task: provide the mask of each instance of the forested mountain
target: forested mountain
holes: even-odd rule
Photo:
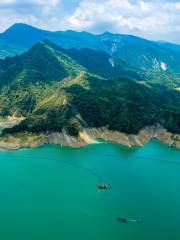
[[[51,32],[42,30],[29,26],[25,24],[15,24],[10,28],[0,35],[0,54],[1,58],[9,55],[14,55],[19,52],[22,53],[22,50],[28,50],[36,43],[45,39],[55,43],[63,48],[68,49],[72,48],[79,49],[87,48],[100,51],[103,51],[107,53],[111,56],[119,59],[125,62],[130,66],[141,69],[146,70],[151,70],[155,72],[167,72],[180,73],[180,46],[175,44],[166,43],[149,41],[141,38],[129,35],[118,34],[114,34],[107,32],[103,34],[98,35],[94,35],[86,32],[64,31]],[[4,53],[2,49],[2,41],[8,45],[6,46],[14,46],[11,51]]]
[[[6,116],[15,114],[17,116],[24,116],[25,120],[19,125],[11,129],[3,131],[4,133],[11,132],[11,133],[24,131],[31,132],[61,131],[65,129],[71,134],[76,135],[84,127],[106,127],[112,130],[116,130],[128,133],[136,133],[145,126],[159,123],[172,132],[180,133],[180,91],[165,86],[160,87],[152,81],[148,80],[144,81],[141,79],[122,77],[110,78],[109,73],[112,62],[108,63],[109,56],[105,53],[85,49],[81,50],[65,50],[48,41],[44,41],[33,46],[28,52],[13,58],[8,58],[0,61],[0,116]],[[120,61],[117,65],[117,71],[122,71],[123,67],[132,70],[126,64]],[[107,64],[108,71],[103,70],[103,64]],[[101,59],[105,62],[101,65]],[[136,72],[133,67],[132,71]]]
[[[8,43],[5,41],[0,39],[0,59],[2,59],[6,57],[11,57],[22,53],[26,51],[28,49],[18,46],[17,46],[13,44]]]

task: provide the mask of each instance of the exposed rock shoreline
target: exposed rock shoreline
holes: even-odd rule
[[[102,139],[108,141],[114,142],[125,146],[132,147],[141,147],[153,139],[156,139],[163,143],[176,148],[180,150],[180,135],[171,133],[159,125],[155,126],[147,127],[143,129],[136,135],[130,134],[130,135],[123,133],[115,131],[111,131],[105,128],[88,128],[84,129],[80,132],[78,137],[74,137],[67,134],[66,131],[50,133],[51,134],[40,134],[38,135],[30,133],[17,134],[16,136],[9,135],[4,137],[0,137],[0,149],[9,150],[14,150],[22,148],[31,148],[40,146],[48,144],[56,144],[62,146],[67,146],[76,148],[83,147],[89,144],[98,143],[97,139]]]

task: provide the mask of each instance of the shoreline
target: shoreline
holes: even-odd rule
[[[48,134],[21,133],[14,135],[8,135],[0,138],[0,150],[18,150],[24,148],[35,148],[40,146],[53,144],[61,146],[65,146],[75,148],[79,148],[84,147],[90,144],[98,144],[98,139],[103,139],[101,140],[112,142],[129,147],[142,147],[153,139],[159,140],[161,142],[171,147],[175,147],[176,149],[180,149],[180,134],[174,134],[169,132],[161,126],[157,125],[158,126],[150,126],[143,129],[136,135],[132,134],[127,134],[120,132],[116,131],[112,131],[105,128],[86,128],[81,131],[77,137],[71,136],[67,134],[65,130],[61,132],[55,132]]]

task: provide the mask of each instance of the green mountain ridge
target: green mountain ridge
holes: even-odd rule
[[[13,45],[15,44],[10,44],[4,41],[5,40],[0,40],[0,59],[3,59],[7,57],[12,57],[16,55],[20,54],[26,51],[28,49],[19,46]]]
[[[150,70],[143,70],[130,66],[125,62],[108,54],[108,53],[101,51],[97,51],[90,49],[85,48],[83,49],[66,49],[58,48],[63,52],[72,58],[85,68],[90,72],[98,75],[105,78],[110,79],[115,79],[119,77],[126,77],[133,80],[141,81],[147,83],[151,83],[155,85],[159,85],[157,88],[165,86],[171,88],[175,88],[179,87],[180,79],[180,74],[177,74],[169,72],[158,72]]]
[[[47,41],[35,45],[26,53],[14,58],[9,58],[0,61],[0,116],[6,116],[15,114],[17,116],[24,116],[25,120],[13,128],[4,130],[3,134],[9,133],[14,134],[20,132],[48,132],[61,131],[65,129],[72,135],[77,135],[80,130],[85,127],[103,127],[127,133],[136,133],[143,128],[148,125],[160,124],[172,132],[180,133],[180,92],[166,87],[159,88],[155,83],[140,81],[129,79],[125,77],[109,79],[98,75],[96,69],[92,71],[97,62],[93,65],[88,62],[93,60],[93,50],[89,56],[89,49],[86,59],[84,51],[80,60],[78,53],[74,54],[74,50],[67,51]],[[88,61],[82,65],[80,63],[82,59]],[[95,51],[95,59],[97,59],[97,51]],[[100,52],[100,60],[103,53]]]
[[[113,57],[117,58],[125,62],[130,66],[141,69],[146,70],[151,70],[155,72],[164,72],[169,71],[175,73],[180,73],[180,46],[175,44],[167,43],[169,44],[164,44],[160,42],[155,42],[129,35],[106,33],[98,35],[95,35],[87,32],[63,31],[52,32],[39,29],[33,27],[25,24],[15,24],[0,35],[0,40],[12,45],[17,46],[21,49],[28,50],[36,43],[43,40],[43,39],[47,39],[52,42],[66,49],[74,48],[79,49],[87,48],[99,51],[103,51],[107,53]],[[3,56],[3,52],[0,51],[0,55]],[[19,54],[23,52],[20,49]],[[11,55],[16,54],[12,52]],[[1,43],[0,48],[1,50]]]

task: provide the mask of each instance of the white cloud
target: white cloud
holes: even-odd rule
[[[148,38],[157,39],[161,39],[179,42],[180,43],[180,4],[179,0],[0,0],[0,20],[1,18],[0,30],[2,31],[14,23],[21,22],[33,25],[42,28],[53,30],[68,29],[83,30],[98,33],[105,31],[138,35]],[[63,6],[65,10],[63,11]]]
[[[15,5],[15,4],[20,6],[21,5],[39,5],[44,6],[42,5],[51,6],[57,6],[59,2],[59,0],[49,0],[51,1],[45,0],[25,0],[27,1],[21,0],[0,0],[0,6],[4,5],[8,6],[6,5],[13,5],[11,4]]]
[[[180,28],[180,3],[178,2],[166,1],[168,2],[155,1],[143,1],[117,0],[102,0],[98,1],[92,0],[83,0],[80,4],[76,9],[72,15],[66,18],[64,23],[67,28],[72,28],[78,30],[87,30],[95,32],[109,31],[118,32],[128,33],[133,34],[140,34],[146,37],[153,38],[157,38],[161,39],[165,38],[170,34],[179,34]],[[180,41],[180,35],[179,38]]]
[[[4,30],[13,24],[19,22],[30,24],[38,27],[47,28],[52,28],[55,23],[55,21],[51,21],[51,19],[56,18],[52,15],[54,15],[58,9],[60,5],[61,0],[0,0],[0,17],[1,21],[0,30],[2,31]]]
[[[7,4],[5,5],[9,4],[13,4],[17,2],[16,0],[1,0],[0,3],[0,5],[4,5]]]

